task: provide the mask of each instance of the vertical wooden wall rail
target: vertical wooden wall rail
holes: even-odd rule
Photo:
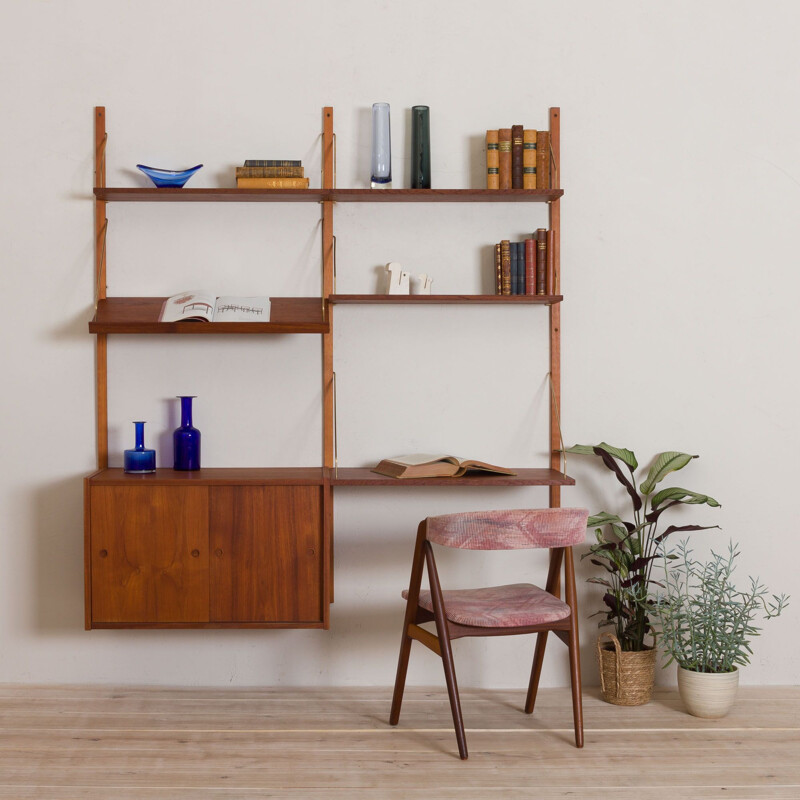
[[[561,470],[561,439],[560,435],[561,401],[561,345],[560,303],[554,303],[549,306],[549,338],[550,372],[551,385],[549,425],[550,435],[550,468]],[[551,147],[553,160],[551,164],[552,188],[560,188],[560,108],[550,108],[549,118]],[[557,198],[549,202],[549,223],[553,234],[552,239],[554,247],[554,271],[556,283],[553,293],[560,294],[560,200]],[[550,559],[551,572],[555,567],[555,579],[552,591],[556,596],[560,596],[560,551],[551,550]],[[561,486],[551,486],[549,492],[549,504],[551,508],[561,507]]]
[[[333,224],[333,200],[322,200],[322,292],[323,312],[329,324],[329,332],[322,335],[323,359],[323,465],[328,468],[334,467],[334,446],[335,424],[333,362],[333,306],[327,302],[334,289],[334,247]],[[326,582],[330,601],[334,601],[333,562],[333,490],[327,481],[324,487],[325,541],[326,557],[324,562],[323,592]],[[334,152],[333,107],[323,107],[323,131],[322,144],[323,152],[322,189],[334,189]],[[324,623],[327,630],[330,621],[326,612]]]
[[[97,449],[97,463],[98,469],[108,468],[108,410],[107,387],[107,334],[98,334],[96,339],[96,407]],[[106,298],[106,237],[107,231],[106,202],[95,197],[95,267],[94,282],[96,302]],[[94,185],[97,189],[106,186],[106,148],[107,138],[105,120],[105,107],[95,107],[94,114],[95,144],[95,164]]]
[[[551,394],[550,417],[550,468],[561,470],[560,410],[561,406],[561,334],[560,313],[561,307],[559,303],[549,305],[550,337],[550,372],[553,390]],[[553,161],[551,165],[551,174],[553,178],[552,188],[560,188],[560,108],[550,108],[550,138]],[[554,199],[549,204],[549,220],[554,248],[554,271],[559,285],[553,291],[560,294],[560,199]],[[550,507],[560,507],[560,486],[551,486],[550,491]]]
[[[333,308],[326,300],[333,292],[333,202],[329,200],[322,200],[322,291],[326,317],[331,327],[330,333],[323,334],[323,431],[324,466],[333,467],[334,452],[333,441],[334,432],[333,383],[333,334],[332,330]],[[333,189],[333,107],[324,107],[323,112],[323,189]]]

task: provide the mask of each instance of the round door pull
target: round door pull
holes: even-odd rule
[[[199,550],[195,549],[194,548],[191,552],[191,556],[196,558],[200,555]]]
[[[314,548],[309,548],[308,550],[308,554],[309,556],[313,556],[317,553],[316,552]]]
[[[223,553],[223,551],[221,548],[217,548],[215,551],[215,555],[218,557],[222,557]]]
[[[105,558],[108,556],[108,551],[105,549],[101,549],[99,552],[100,557]]]

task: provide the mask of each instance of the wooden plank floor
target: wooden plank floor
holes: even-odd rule
[[[464,690],[461,695],[471,758],[459,760],[444,688],[407,690],[399,727],[388,726],[390,689],[193,689],[0,686],[0,799],[193,800],[232,798],[329,798],[333,800],[414,800],[438,798],[517,800],[559,798],[726,798],[732,800],[800,797],[800,687],[742,688],[734,711],[722,721],[703,721],[685,714],[675,691],[658,691],[650,705],[626,709],[601,702],[595,689],[585,692],[586,744],[582,751],[574,747],[568,690],[542,690],[533,718],[521,713],[524,691]]]

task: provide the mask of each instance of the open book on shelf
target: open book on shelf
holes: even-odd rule
[[[481,472],[494,473],[502,475],[516,475],[513,471],[476,460],[468,460],[453,456],[428,454],[411,454],[383,460],[371,471],[380,474],[397,478],[460,477],[468,472]]]
[[[270,301],[268,297],[216,296],[199,291],[188,291],[165,299],[158,322],[193,321],[222,322],[268,322],[270,318]]]

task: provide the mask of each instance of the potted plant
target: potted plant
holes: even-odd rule
[[[738,590],[731,579],[739,552],[731,541],[726,555],[715,553],[704,563],[694,559],[686,541],[682,541],[674,552],[664,556],[666,583],[663,593],[659,593],[650,612],[660,626],[660,644],[669,657],[664,666],[676,661],[678,665],[678,685],[680,695],[689,714],[705,718],[718,718],[727,715],[735,700],[739,678],[738,667],[748,664],[752,650],[749,641],[761,631],[753,622],[760,616],[765,620],[779,616],[788,603],[787,595],[767,597],[767,589],[755,578],[750,577],[748,590]]]
[[[637,479],[638,462],[633,451],[601,443],[597,445],[576,445],[567,449],[567,453],[598,456],[623,487],[630,502],[632,514],[629,519],[604,511],[590,517],[587,525],[595,529],[596,541],[584,556],[606,571],[604,576],[588,578],[589,582],[605,586],[603,619],[598,625],[613,627],[613,633],[602,633],[597,642],[603,699],[617,705],[639,705],[649,701],[655,677],[655,649],[645,640],[653,633],[649,616],[653,595],[650,587],[656,582],[652,576],[653,563],[665,538],[677,531],[693,531],[716,527],[690,524],[671,525],[660,531],[662,513],[678,505],[704,505],[719,507],[719,503],[711,497],[679,487],[670,487],[656,491],[656,487],[669,473],[682,469],[698,456],[672,451],[657,454],[644,480]]]

